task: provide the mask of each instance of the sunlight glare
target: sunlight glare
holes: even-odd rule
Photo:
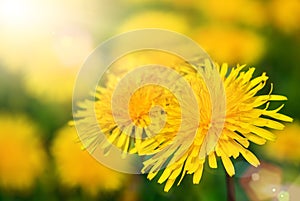
[[[0,11],[1,19],[2,23],[3,23],[10,26],[22,26],[34,23],[36,23],[39,17],[37,16],[38,10],[34,5],[32,2],[21,0],[5,0],[0,2]]]

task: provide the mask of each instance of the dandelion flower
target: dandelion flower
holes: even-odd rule
[[[218,22],[223,24],[225,23],[230,24],[234,23],[237,24],[241,24],[248,25],[256,27],[260,27],[266,24],[267,20],[266,13],[264,7],[264,3],[259,1],[243,0],[229,0],[225,2],[216,0],[209,1],[199,1],[196,6],[208,17],[208,19],[214,22]]]
[[[300,27],[299,23],[300,19],[300,12],[299,14],[300,6],[300,2],[297,0],[291,0],[287,1],[279,0],[271,0],[273,1],[269,1],[269,6],[268,4],[269,12],[272,21],[275,25],[277,27],[282,30],[282,31],[287,33],[291,33],[295,32],[296,33],[299,31]]]
[[[158,4],[162,3],[167,4],[173,6],[177,6],[181,8],[183,7],[187,7],[189,8],[195,5],[196,1],[194,0],[177,0],[173,1],[169,0],[145,0],[141,2],[142,1],[134,0],[123,0],[126,5],[132,5],[130,4],[137,5],[143,5],[148,4],[152,5],[154,2],[154,4]]]
[[[286,127],[286,129],[282,131],[277,131],[276,134],[278,138],[275,142],[271,142],[267,144],[264,148],[266,155],[273,159],[276,159],[280,161],[285,161],[295,163],[299,163],[300,161],[300,149],[296,148],[300,146],[300,127],[299,123],[294,123]],[[276,152],[273,151],[276,150]]]
[[[157,133],[153,130],[159,130],[159,135],[164,136],[164,140],[160,139],[159,144],[161,145],[160,149],[166,146],[170,138],[174,137],[174,133],[178,133],[181,112],[179,104],[174,95],[166,88],[156,85],[147,85],[140,88],[134,92],[130,98],[128,108],[131,121],[122,123],[123,127],[122,130],[115,120],[112,110],[112,98],[120,80],[124,75],[137,66],[142,66],[151,62],[167,66],[171,64],[169,63],[182,61],[178,57],[164,52],[154,51],[137,52],[128,55],[120,59],[112,65],[104,79],[108,81],[102,86],[98,86],[95,96],[96,100],[95,105],[93,100],[86,100],[79,104],[80,109],[75,115],[78,124],[82,125],[86,128],[84,133],[81,137],[85,148],[90,148],[95,149],[99,142],[99,133],[92,129],[99,126],[107,138],[107,142],[103,141],[100,145],[108,155],[110,146],[114,145],[123,150],[124,154],[129,153],[138,153],[136,152],[151,154],[146,150],[152,150],[151,153],[154,153],[153,147],[149,147],[145,142],[141,148],[139,146],[143,138],[151,138],[151,141],[146,141],[150,144],[155,141]],[[122,99],[132,93],[123,86],[124,91],[119,94],[120,104],[127,109],[127,102]],[[87,118],[94,115],[94,108],[97,119],[96,125]],[[125,84],[130,88],[136,85],[136,78]],[[158,124],[165,123],[165,125],[156,125],[153,123],[154,119]],[[152,116],[148,116],[151,110]],[[169,118],[165,119],[167,113]],[[152,126],[150,125],[152,121]]]
[[[182,16],[177,13],[167,12],[158,11],[152,10],[154,11],[149,11],[135,14],[124,21],[119,30],[120,32],[124,32],[137,29],[148,28],[154,28],[167,29],[175,31],[181,33],[188,33],[189,27],[188,21]]]
[[[218,71],[223,82],[226,94],[226,114],[211,122],[212,112],[212,106],[210,94],[203,78],[196,70],[199,64],[176,64],[171,67],[183,77],[189,84],[196,96],[200,117],[200,121],[194,129],[196,133],[191,145],[177,147],[184,150],[180,155],[178,149],[163,151],[168,145],[176,146],[177,141],[173,140],[179,132],[182,110],[180,103],[170,91],[158,86],[148,85],[139,89],[132,94],[129,105],[120,105],[121,109],[128,109],[132,122],[124,125],[122,130],[114,120],[111,108],[112,93],[120,80],[117,75],[110,74],[107,78],[106,86],[98,88],[96,93],[95,112],[98,123],[109,142],[105,147],[102,142],[97,141],[98,135],[93,129],[96,125],[89,124],[89,116],[93,115],[93,101],[86,101],[80,104],[81,109],[75,115],[79,124],[84,125],[86,129],[87,146],[101,146],[105,149],[114,144],[126,153],[137,153],[142,156],[154,154],[144,161],[142,172],[147,173],[150,180],[156,176],[160,169],[166,166],[158,181],[160,183],[166,182],[165,191],[169,190],[181,174],[178,185],[183,178],[185,174],[193,174],[193,183],[198,184],[201,178],[205,161],[208,160],[210,168],[217,168],[217,157],[221,159],[227,173],[232,176],[236,173],[231,159],[242,155],[252,166],[259,166],[259,161],[256,157],[248,148],[251,142],[261,145],[268,140],[275,140],[277,136],[266,129],[270,128],[281,130],[285,126],[278,121],[293,121],[290,117],[278,113],[282,106],[274,110],[267,109],[271,101],[282,101],[287,99],[283,95],[271,95],[272,89],[268,95],[256,95],[265,85],[268,78],[265,73],[256,78],[252,79],[255,68],[250,68],[245,71],[246,65],[238,66],[229,70],[227,64],[217,65]],[[155,105],[159,105],[164,112],[158,117],[167,116],[163,128],[153,133],[148,131],[149,119],[151,115],[151,108]],[[221,121],[225,121],[223,129],[215,145],[211,145],[211,141],[215,136],[210,130]],[[211,63],[203,63],[205,69],[212,69]],[[190,139],[189,134],[185,133],[184,140]],[[205,154],[201,153],[202,147],[207,147]],[[190,108],[190,117],[196,108]],[[145,134],[146,138],[140,139],[139,136]],[[128,86],[134,85],[132,81]],[[129,92],[123,91],[124,95]],[[266,108],[261,108],[264,104]]]
[[[164,136],[158,143],[162,146],[166,145],[165,142],[168,142],[169,136],[178,131],[180,123],[180,109],[179,104],[172,93],[163,87],[152,85],[145,86],[137,90],[131,97],[129,104],[129,114],[132,121],[122,123],[124,129],[121,129],[115,121],[114,116],[111,110],[112,106],[111,102],[115,86],[118,80],[114,75],[110,75],[108,78],[111,82],[105,87],[98,87],[96,94],[97,100],[95,106],[95,110],[98,123],[103,133],[106,135],[108,142],[103,141],[100,145],[103,149],[109,151],[110,146],[114,145],[123,150],[125,154],[129,152],[134,153],[138,152],[149,154],[154,153],[154,147],[150,147],[145,143],[142,147],[138,146],[141,144],[143,138],[150,138],[154,143],[159,130],[159,135]],[[93,133],[94,131],[89,129],[96,126],[89,122],[89,119],[81,119],[92,115],[93,110],[93,101],[87,100],[79,105],[84,109],[80,111],[75,116],[80,119],[78,124],[84,124],[87,130],[83,137],[83,143],[86,148],[93,146],[97,146],[99,136],[97,132]],[[167,126],[159,125],[157,130],[154,125],[150,126],[152,121],[155,117],[163,120],[156,122],[165,122],[166,125]],[[124,91],[123,94],[119,94],[120,97],[126,96],[127,91]],[[165,114],[169,114],[168,119],[165,121]],[[152,110],[153,117],[148,114]],[[126,102],[125,101],[121,103],[125,107]],[[87,140],[85,142],[85,135]],[[134,85],[132,83],[128,85]]]
[[[25,87],[27,91],[35,97],[39,98],[43,98],[47,97],[47,100],[51,101],[64,103],[71,100],[73,84],[76,77],[76,74],[80,66],[79,60],[83,61],[84,56],[88,55],[88,47],[85,47],[84,41],[80,38],[73,37],[66,34],[68,36],[63,36],[58,42],[57,49],[61,50],[59,53],[55,52],[54,48],[51,47],[54,45],[49,42],[43,41],[43,46],[36,50],[35,57],[26,64],[25,79]],[[72,60],[76,56],[77,63],[68,64],[68,65],[61,61],[59,57],[64,58],[68,60]],[[82,51],[81,55],[75,51],[71,52],[66,48],[75,49],[80,46],[84,46],[83,47],[84,54]],[[76,47],[72,46],[73,42],[71,41],[77,41],[78,43]],[[63,55],[63,51],[69,53],[70,55]],[[73,57],[69,56],[71,55],[72,53]],[[66,63],[69,61],[65,61]]]
[[[181,178],[178,183],[178,186],[185,174],[193,174],[193,183],[198,184],[201,178],[205,161],[208,160],[208,163],[211,168],[217,168],[217,158],[220,157],[224,167],[228,175],[233,176],[235,172],[231,158],[235,159],[241,154],[252,166],[259,166],[259,161],[253,153],[248,148],[251,142],[261,145],[268,140],[274,141],[277,136],[266,129],[269,128],[281,130],[285,127],[280,121],[292,122],[291,118],[277,112],[283,107],[283,105],[274,110],[267,110],[271,101],[281,101],[286,100],[286,97],[279,95],[272,95],[271,92],[267,95],[260,95],[256,96],[256,93],[264,87],[268,78],[265,73],[258,77],[251,79],[255,69],[252,67],[245,71],[241,71],[247,67],[244,65],[233,68],[229,71],[227,64],[222,64],[221,67],[217,66],[224,84],[226,95],[226,113],[225,117],[220,117],[219,122],[224,118],[225,122],[224,127],[215,147],[211,151],[207,153],[207,158],[200,155],[199,151],[207,142],[204,140],[207,134],[209,136],[208,130],[215,122],[211,122],[211,106],[209,102],[210,97],[208,92],[204,85],[199,87],[199,83],[203,83],[201,76],[198,76],[196,72],[187,75],[186,79],[190,80],[191,85],[198,97],[198,104],[206,107],[200,107],[200,114],[201,118],[198,130],[193,143],[182,157],[172,164],[167,166],[157,182],[162,183],[166,181],[165,191],[169,190],[181,173]],[[145,168],[152,168],[154,164],[166,162],[159,159],[154,160],[152,158],[145,162]],[[148,179],[154,178],[158,172],[149,170]],[[265,104],[265,108],[259,108]]]
[[[46,155],[42,147],[41,142],[38,135],[37,130],[32,123],[24,117],[20,116],[17,117],[8,115],[0,114],[0,128],[1,126],[0,135],[0,186],[6,189],[21,190],[27,190],[31,188],[34,184],[36,180],[41,174],[44,170],[45,166]]]
[[[59,176],[63,184],[68,187],[73,187],[77,186],[81,187],[84,191],[91,195],[95,195],[101,190],[117,190],[121,188],[124,180],[125,181],[126,177],[125,175],[112,170],[102,165],[95,160],[88,152],[81,149],[80,144],[76,142],[77,136],[75,128],[71,127],[65,127],[58,131],[53,143],[51,150],[55,160]]]
[[[194,34],[194,38],[198,43],[202,45],[205,50],[218,62],[224,61],[231,64],[240,63],[252,63],[258,61],[264,53],[265,50],[264,45],[264,40],[260,35],[248,30],[244,29],[239,29],[231,27],[213,26],[209,26],[198,29]]]

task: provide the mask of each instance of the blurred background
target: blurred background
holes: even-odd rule
[[[287,125],[285,130],[277,133],[279,138],[275,143],[269,142],[264,146],[251,145],[250,149],[254,151],[263,163],[259,168],[252,168],[240,158],[234,162],[236,169],[235,183],[237,200],[241,201],[254,200],[297,200],[300,196],[300,111],[299,103],[300,64],[300,0],[230,0],[226,1],[166,0],[118,0],[114,1],[52,0],[39,1],[35,0],[0,0],[0,200],[43,200],[47,201],[64,200],[68,201],[93,200],[144,201],[165,200],[226,200],[225,174],[221,163],[216,171],[205,167],[203,178],[199,185],[192,185],[192,178],[187,176],[179,187],[173,187],[168,194],[163,191],[163,185],[148,181],[144,175],[128,175],[119,173],[102,166],[80,149],[80,144],[76,142],[76,131],[66,123],[72,119],[72,90],[78,72],[86,57],[103,41],[117,34],[139,28],[166,28],[186,35],[197,41],[218,63],[227,62],[232,66],[238,64],[246,64],[257,67],[256,76],[266,71],[270,78],[265,94],[270,90],[270,83],[274,83],[274,93],[286,95],[289,99],[281,112],[294,118],[295,122]]]

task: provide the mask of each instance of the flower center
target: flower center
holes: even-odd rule
[[[131,96],[129,104],[129,114],[132,121],[136,126],[143,127],[143,128],[149,126],[153,120],[157,120],[162,119],[165,114],[165,112],[164,101],[160,100],[166,95],[167,90],[160,86],[156,85],[148,85],[142,87],[135,91],[133,95]],[[168,95],[172,95],[170,93],[170,91]]]

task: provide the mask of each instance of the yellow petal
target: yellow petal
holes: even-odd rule
[[[245,138],[244,138],[237,133],[226,129],[225,130],[224,128],[223,133],[232,139],[236,140],[237,141],[245,147],[247,148],[250,144],[248,140]]]
[[[174,169],[172,173],[169,178],[170,179],[174,180],[172,179],[176,180],[176,179],[179,175],[181,172],[183,165],[180,165],[182,166],[177,166],[179,167],[175,168],[175,171]]]
[[[208,159],[209,165],[211,168],[217,168],[217,163],[216,159],[215,154],[213,151],[210,155],[209,153]]]
[[[167,167],[163,172],[163,173],[160,177],[158,181],[159,184],[160,182],[160,184],[166,181],[169,177],[172,171],[170,167]]]
[[[250,84],[248,88],[249,89],[253,88],[255,86],[263,81],[265,81],[269,78],[266,76],[266,73],[263,73],[262,75],[251,80]]]
[[[252,165],[256,167],[260,164],[259,160],[257,158],[253,153],[248,150],[243,150],[245,151],[241,151],[241,153],[246,160]]]
[[[254,134],[250,133],[245,133],[247,134],[243,134],[246,138],[255,143],[259,145],[262,145],[266,143],[266,139],[263,138]]]
[[[199,184],[200,180],[202,176],[203,170],[203,164],[201,164],[198,168],[194,174],[193,179],[193,184]]]
[[[228,70],[228,64],[227,63],[223,63],[221,67],[220,75],[223,79],[226,75]]]
[[[149,172],[147,176],[148,179],[151,180],[157,175],[158,171],[154,172]]]
[[[269,131],[265,129],[251,125],[249,126],[249,130],[250,130],[254,133],[261,137],[271,141],[274,141],[276,139],[276,135]]]
[[[235,170],[233,165],[230,159],[231,158],[229,158],[226,156],[221,156],[221,158],[223,165],[225,168],[225,169],[229,176],[233,176],[235,174]]]
[[[248,82],[249,82],[252,77],[255,70],[255,68],[251,67],[253,68],[251,68],[247,71],[243,77],[242,85],[243,84],[244,84]]]
[[[125,143],[127,136],[128,138],[127,134],[123,133],[122,133],[119,138],[118,142],[117,143],[117,147],[122,147]]]
[[[263,126],[270,128],[280,130],[284,129],[284,125],[282,123],[269,119],[261,118],[259,118],[253,122],[253,125],[261,127],[265,127]]]
[[[271,111],[266,111],[262,114],[270,117],[271,117],[275,119],[287,122],[292,122],[293,120],[294,119],[286,115],[278,113],[275,113]]]
[[[198,168],[200,164],[200,163],[204,163],[202,161],[204,160],[199,160],[199,158],[191,157],[189,157],[186,162],[185,164],[185,168],[188,172],[188,174],[191,174],[195,172]]]
[[[164,186],[164,191],[167,192],[168,192],[173,185],[175,181],[176,180],[173,180],[169,179],[166,183],[165,188]]]

